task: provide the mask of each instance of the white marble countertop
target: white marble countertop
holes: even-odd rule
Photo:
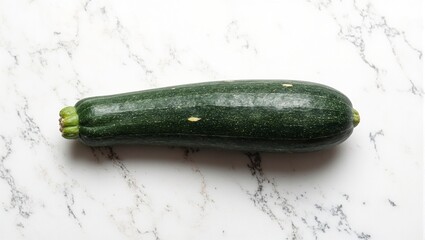
[[[331,239],[421,239],[423,223],[422,214],[422,103],[423,99],[421,33],[421,1],[319,0],[293,1],[194,1],[96,1],[12,1],[0,0],[0,239]],[[244,154],[240,152],[151,147],[120,147],[93,149],[62,138],[58,130],[58,110],[82,98],[180,84],[215,80],[246,79],[294,79],[318,82],[334,87],[346,94],[360,113],[362,121],[348,140],[336,148],[328,151],[305,154]]]

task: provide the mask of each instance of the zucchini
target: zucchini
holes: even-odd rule
[[[328,86],[309,82],[281,80],[242,80],[200,83],[105,96],[91,97],[80,100],[72,107],[65,107],[60,112],[60,130],[65,139],[78,139],[83,143],[90,146],[108,146],[120,144],[135,144],[192,147],[203,147],[250,151],[277,152],[305,152],[326,149],[342,142],[348,138],[360,120],[358,112],[354,110],[350,101],[344,94]]]

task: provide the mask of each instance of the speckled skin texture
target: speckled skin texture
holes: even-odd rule
[[[353,121],[352,104],[348,98],[336,90],[326,86],[308,82],[277,80],[245,80],[241,81],[212,82],[178,86],[107,96],[87,98],[80,101],[75,105],[79,118],[79,137],[82,142],[91,146],[104,146],[120,144],[138,144],[195,147],[208,147],[249,151],[278,152],[302,152],[319,150],[331,147],[347,139],[354,129]]]

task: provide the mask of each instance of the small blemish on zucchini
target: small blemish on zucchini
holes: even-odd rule
[[[195,117],[190,117],[189,116],[188,121],[192,122],[196,122],[200,120],[201,120],[201,118]]]
[[[288,84],[286,83],[281,85],[284,87],[293,87],[293,85],[292,84]]]

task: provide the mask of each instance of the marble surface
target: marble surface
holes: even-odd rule
[[[247,1],[238,0],[220,1],[135,1],[45,1],[1,0],[0,8],[0,239],[321,239],[421,239],[423,223],[422,217],[423,99],[421,33],[421,2],[417,0],[399,1],[363,0]],[[240,152],[151,147],[118,147],[94,149],[61,138],[58,129],[58,110],[85,97],[131,91],[187,83],[215,80],[269,78],[307,80],[329,85],[345,93],[360,113],[362,121],[348,140],[336,148],[328,151],[305,154],[244,154]]]

